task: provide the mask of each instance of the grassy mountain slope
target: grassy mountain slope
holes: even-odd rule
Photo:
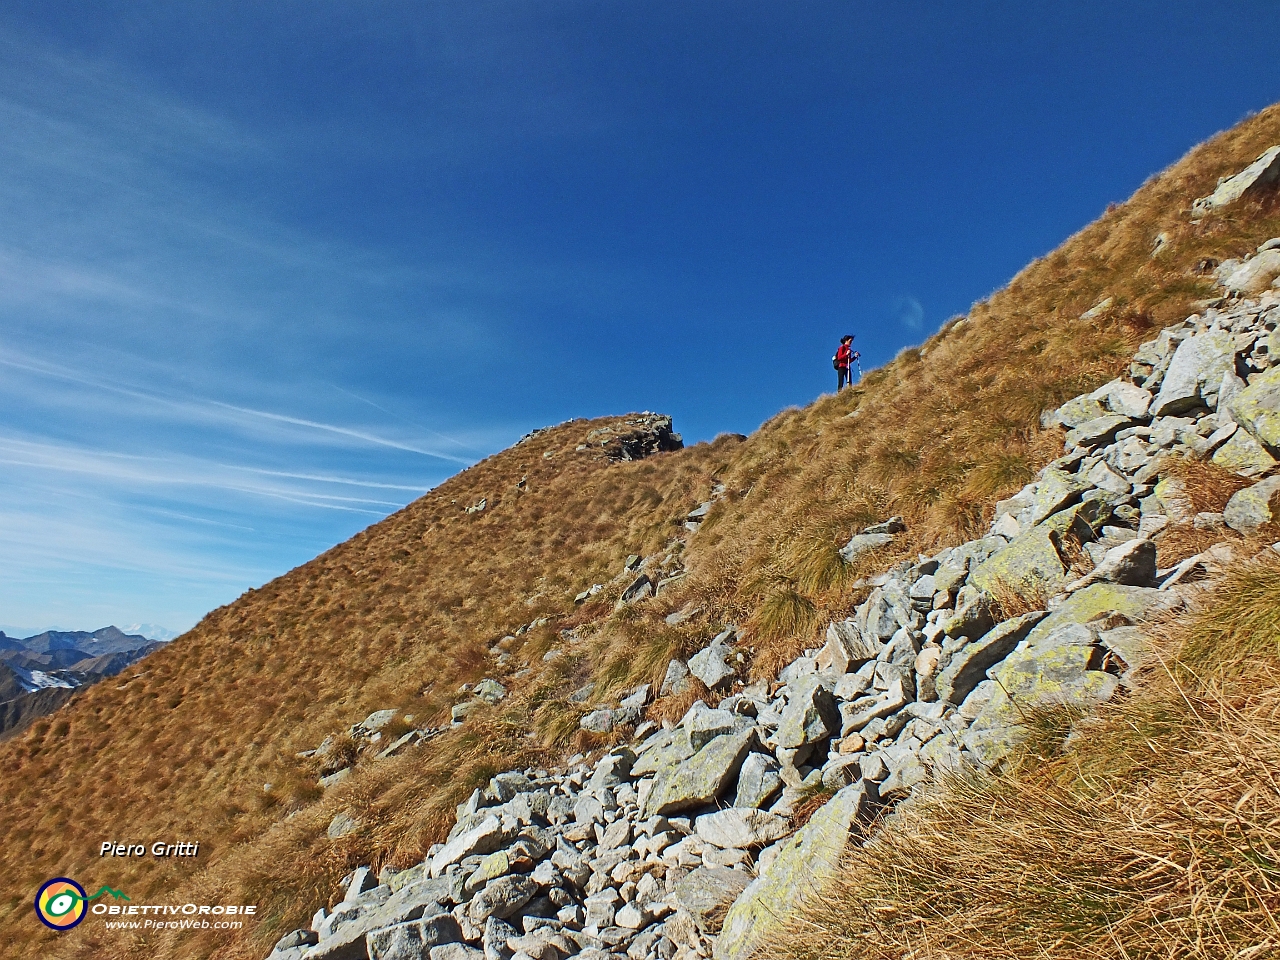
[[[477,465],[385,521],[223,609],[119,679],[103,683],[1,747],[0,863],[11,880],[0,908],[0,955],[68,957],[261,957],[279,934],[300,924],[355,862],[409,864],[447,831],[454,803],[494,772],[606,742],[580,732],[569,694],[591,679],[600,702],[633,682],[658,680],[670,656],[688,653],[719,622],[745,625],[755,675],[768,675],[861,598],[853,583],[864,570],[843,566],[835,551],[861,525],[901,513],[910,527],[903,553],[956,541],[976,532],[994,507],[1062,449],[1060,435],[1038,428],[1040,411],[1113,377],[1152,328],[1188,315],[1195,300],[1213,295],[1202,261],[1242,255],[1280,231],[1276,198],[1244,202],[1193,225],[1189,204],[1280,139],[1280,108],[1273,107],[1199,147],[943,331],[868,376],[856,388],[775,417],[744,442],[732,437],[633,463],[611,463],[581,444],[607,421],[562,424]],[[44,934],[29,908],[36,885],[54,874],[122,887],[137,899],[178,903],[208,897],[260,904],[260,920],[242,933],[95,939],[87,925],[69,935]],[[294,756],[381,708],[394,707],[438,725],[446,721],[460,683],[497,675],[514,692],[506,701],[401,757],[362,764],[351,780],[321,793],[314,764]],[[651,600],[614,612],[625,556],[650,555],[688,575]],[[98,844],[106,841],[201,840],[197,861],[98,860]],[[678,542],[679,522],[719,481],[728,491],[686,546]],[[1201,510],[1219,508],[1230,484],[1210,471],[1190,477]],[[359,816],[362,828],[338,841],[327,840],[325,828],[340,810]],[[677,628],[662,616],[691,602],[703,611]],[[593,583],[609,584],[599,597],[575,607],[571,597]],[[497,647],[492,642],[541,617],[549,622]],[[1112,307],[1088,323],[1078,315],[1108,295]],[[683,712],[682,702],[654,704],[654,714]],[[1171,543],[1161,549],[1191,552],[1195,543]],[[463,511],[484,496],[484,512]]]

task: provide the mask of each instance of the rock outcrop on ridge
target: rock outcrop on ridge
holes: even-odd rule
[[[1064,430],[1065,452],[1016,495],[1000,503],[987,536],[894,566],[862,584],[871,591],[851,618],[830,624],[825,643],[789,663],[772,682],[736,683],[735,628],[728,624],[689,662],[672,661],[664,689],[694,673],[722,697],[697,703],[675,724],[638,723],[633,741],[594,761],[574,756],[562,770],[522,769],[499,774],[458,808],[455,827],[423,862],[407,870],[351,874],[335,907],[318,909],[311,927],[282,938],[269,960],[529,958],[741,958],[766,955],[778,923],[834,869],[845,844],[867,829],[874,816],[930,786],[948,769],[997,767],[1016,747],[1027,707],[1096,704],[1121,691],[1144,658],[1142,622],[1181,608],[1190,587],[1233,562],[1232,547],[1224,541],[1168,568],[1157,567],[1158,542],[1176,530],[1255,532],[1271,520],[1280,438],[1280,293],[1267,289],[1254,298],[1217,301],[1138,348],[1127,375],[1044,414],[1044,423]],[[1222,514],[1197,513],[1169,466],[1181,458],[1208,460],[1254,482],[1233,496]],[[904,526],[894,517],[855,536],[841,553],[850,560],[889,545]],[[635,690],[610,718],[613,729],[638,721],[651,692]]]

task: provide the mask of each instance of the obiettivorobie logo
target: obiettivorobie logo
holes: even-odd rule
[[[130,900],[123,892],[104,885],[92,896],[88,896],[84,888],[73,879],[58,877],[46,881],[38,891],[34,904],[37,915],[46,926],[56,930],[67,930],[79,924],[86,914],[88,903],[108,894],[117,899]]]

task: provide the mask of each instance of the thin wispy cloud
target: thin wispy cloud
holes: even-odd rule
[[[914,297],[908,295],[896,298],[892,302],[891,309],[895,322],[900,326],[912,331],[919,331],[923,328],[924,309],[921,303]]]
[[[211,607],[299,563],[395,510],[493,449],[500,429],[435,430],[392,410],[368,387],[367,354],[336,347],[368,336],[371,323],[393,355],[420,348],[423,336],[442,357],[473,348],[474,324],[452,306],[452,290],[483,287],[484,279],[448,263],[409,263],[274,219],[253,198],[221,189],[225,172],[259,169],[269,177],[280,169],[279,142],[163,92],[105,59],[93,62],[42,46],[37,38],[0,38],[0,211],[7,226],[0,250],[0,443],[0,547],[21,566],[0,579],[0,620],[103,626],[83,616],[152,621],[183,629]],[[403,313],[405,298],[433,294],[413,327],[378,320]]]

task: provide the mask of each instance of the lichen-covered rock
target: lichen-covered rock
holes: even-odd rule
[[[991,699],[971,725],[964,738],[966,746],[984,763],[989,764],[1001,759],[1022,736],[1025,729],[1020,721],[1030,708],[1057,705],[1088,705],[1109,699],[1120,682],[1116,676],[1091,667],[1099,660],[1096,631],[1079,623],[1066,623],[1010,654],[991,674],[997,685]]]
[[[1089,421],[1105,415],[1107,411],[1093,395],[1082,395],[1071,400],[1059,407],[1053,415],[1053,420],[1069,430]]]
[[[1023,534],[978,566],[971,576],[971,583],[980,590],[993,593],[1003,589],[1018,591],[1037,587],[1050,594],[1056,593],[1065,583],[1065,569],[1055,544],[1056,534],[1048,528],[1037,526]]]
[[[1019,518],[1020,525],[1033,526],[1053,514],[1077,501],[1086,487],[1085,483],[1076,476],[1055,468],[1046,469],[1041,478],[1036,484],[1027,515]]]
[[[988,670],[1007,656],[1045,616],[1046,612],[1030,612],[1003,622],[976,641],[961,648],[934,682],[938,699],[959,705],[986,676]]]
[[[709,803],[719,797],[736,777],[755,735],[753,731],[724,735],[716,738],[688,759],[666,764],[657,770],[653,785],[646,799],[644,810],[645,817],[675,813]]]
[[[1234,420],[1243,427],[1273,455],[1280,450],[1280,367],[1274,367],[1253,377],[1246,388],[1230,401],[1230,410]]]
[[[768,956],[767,949],[781,927],[794,915],[802,899],[815,893],[836,871],[853,826],[871,815],[872,799],[865,783],[860,782],[841,790],[811,817],[809,823],[783,844],[776,857],[742,893],[729,909],[713,953],[715,960],[746,960],[754,955]]]
[[[1277,460],[1246,430],[1241,429],[1236,431],[1229,439],[1218,448],[1212,458],[1213,463],[1223,468],[1246,477],[1260,477],[1277,466]]]
[[[691,740],[689,731],[683,727],[670,731],[660,731],[645,743],[630,771],[633,778],[652,774],[665,767],[676,764],[694,755],[696,749]]]
[[[1044,619],[1031,630],[1026,639],[1029,646],[1040,643],[1045,637],[1066,624],[1089,622],[1109,613],[1117,614],[1130,621],[1137,621],[1150,611],[1166,609],[1178,602],[1176,597],[1156,589],[1105,583],[1097,583],[1073,593]]]
[[[1275,518],[1270,504],[1280,490],[1280,476],[1268,478],[1252,486],[1235,493],[1227,503],[1223,513],[1225,521],[1231,528],[1244,533],[1252,533]]]

